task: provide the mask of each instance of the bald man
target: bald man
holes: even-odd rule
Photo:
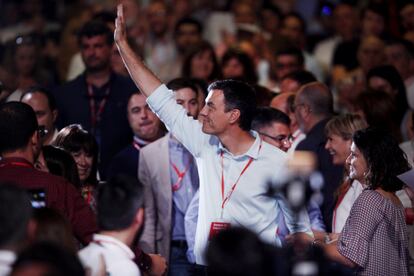
[[[328,227],[327,232],[331,231],[330,227],[332,219],[332,213],[334,202],[334,193],[342,180],[343,172],[343,166],[338,166],[333,164],[331,156],[324,146],[326,143],[325,126],[333,114],[333,101],[332,94],[328,87],[322,83],[318,82],[312,82],[301,87],[294,101],[294,110],[297,122],[301,131],[306,134],[306,138],[298,144],[296,151],[308,151],[312,152],[317,156],[318,164],[318,169],[322,174],[324,178],[324,187],[322,191],[324,197],[324,201],[321,207],[325,225]]]

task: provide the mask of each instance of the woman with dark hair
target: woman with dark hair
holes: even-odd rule
[[[406,91],[405,85],[403,80],[397,70],[391,65],[384,65],[373,68],[369,71],[366,77],[367,88],[369,89],[383,91],[389,94],[393,99],[396,108],[396,112],[392,113],[391,115],[394,120],[396,124],[400,125],[403,133],[407,132],[406,123],[408,116],[408,107]]]
[[[81,185],[76,163],[75,162],[71,154],[62,149],[50,145],[42,146],[43,159],[44,158],[49,173],[56,175],[61,176],[67,180],[77,188],[80,189]]]
[[[59,147],[70,153],[75,161],[80,179],[80,189],[83,197],[91,206],[94,211],[95,209],[95,202],[94,198],[95,188],[98,183],[97,175],[98,151],[98,145],[94,136],[85,130],[78,124],[72,124],[60,130],[54,142],[54,146]]]
[[[221,68],[224,79],[232,79],[236,78],[251,84],[257,84],[258,78],[255,70],[255,66],[251,58],[245,53],[237,49],[228,49],[224,54],[221,61]]]
[[[182,70],[182,76],[188,78],[198,78],[210,83],[218,79],[220,79],[221,75],[220,68],[213,48],[210,43],[204,41],[194,47],[190,50],[183,63]]]
[[[399,147],[397,142],[389,133],[377,128],[369,128],[354,132],[351,153],[347,159],[350,178],[358,181],[366,187],[352,206],[350,213],[339,239],[328,244],[315,240],[314,244],[321,246],[329,258],[344,265],[355,268],[357,275],[408,275],[408,235],[405,220],[404,209],[395,192],[403,188],[403,184],[396,175],[406,172],[410,168],[403,152]]]

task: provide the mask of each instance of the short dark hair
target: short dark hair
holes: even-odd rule
[[[192,25],[196,27],[199,34],[202,35],[203,31],[203,27],[201,23],[197,20],[191,17],[184,17],[177,21],[176,25],[175,23],[174,33],[176,36],[178,32],[180,27],[183,25]]]
[[[317,80],[315,76],[310,72],[306,70],[299,70],[292,72],[283,77],[282,80],[286,79],[290,79],[295,81],[301,86],[312,82],[316,82]]]
[[[49,242],[39,242],[30,246],[21,252],[13,265],[13,272],[32,264],[42,264],[49,270],[44,275],[76,276],[84,276],[85,274],[83,267],[76,254],[66,250],[62,247],[56,244]]]
[[[106,37],[106,41],[108,45],[112,45],[114,40],[112,31],[109,28],[105,23],[99,20],[93,20],[86,22],[82,27],[78,33],[78,42],[80,46],[82,41],[83,37],[90,38],[97,36],[103,35]]]
[[[143,186],[138,179],[127,175],[120,174],[113,177],[108,182],[103,184],[98,187],[97,204],[97,210],[98,224],[100,229],[109,231],[126,229],[130,226],[138,210],[144,206]]]
[[[220,232],[210,242],[206,251],[206,257],[208,265],[208,275],[223,275],[232,276],[241,275],[245,276],[262,275],[288,275],[288,268],[286,258],[281,258],[281,254],[278,254],[276,248],[261,241],[256,234],[247,229],[238,227],[234,227]]]
[[[258,130],[262,128],[270,125],[275,122],[283,124],[289,127],[290,125],[290,119],[286,114],[281,111],[271,107],[257,107],[256,112],[251,125],[251,129],[258,131]]]
[[[184,78],[176,78],[167,83],[167,87],[172,90],[175,91],[180,90],[178,89],[188,88],[194,91],[196,95],[198,95],[198,91],[197,87],[190,79]]]
[[[81,186],[78,172],[76,164],[71,154],[63,149],[50,145],[46,145],[42,147],[43,156],[46,162],[46,166],[51,174],[61,176],[67,180],[77,188]]]
[[[57,109],[56,102],[56,101],[52,93],[47,89],[43,87],[39,86],[32,86],[22,93],[20,100],[21,102],[27,94],[31,94],[38,93],[42,94],[47,98],[49,107],[52,111]]]
[[[303,66],[305,61],[304,58],[302,51],[299,48],[295,47],[284,47],[276,52],[275,55],[277,57],[283,55],[288,55],[296,57],[298,64],[298,65]]]
[[[11,183],[0,183],[0,219],[1,223],[0,232],[0,248],[4,248],[8,246],[14,246],[21,243],[25,240],[29,221],[32,215],[32,209],[29,196],[26,191]]]
[[[401,149],[396,139],[387,131],[374,127],[370,127],[365,129],[356,131],[353,136],[353,141],[366,160],[369,171],[367,185],[372,189],[381,188],[389,192],[394,192],[403,188],[403,182],[396,176],[409,170],[410,166],[406,158],[405,154]]]
[[[34,110],[27,104],[19,102],[8,102],[0,105],[0,154],[21,149],[28,145],[31,138],[38,128],[38,124]]]
[[[90,175],[86,181],[86,183],[93,185],[97,184],[97,179],[96,177],[98,161],[98,155],[99,151],[97,142],[94,136],[90,133],[83,129],[81,125],[77,124],[72,124],[61,129],[58,134],[53,143],[53,145],[63,149],[71,153],[78,152],[82,150],[93,157],[93,162]]]
[[[208,88],[208,91],[215,90],[219,90],[223,91],[225,102],[225,111],[227,112],[233,109],[238,109],[240,112],[239,124],[240,128],[246,131],[250,131],[251,122],[257,107],[256,94],[255,90],[248,84],[244,82],[235,80],[227,79],[229,80],[222,80],[213,82]]]

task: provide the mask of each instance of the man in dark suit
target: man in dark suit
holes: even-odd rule
[[[80,46],[82,58],[86,68],[85,72],[73,80],[65,84],[55,91],[55,95],[59,112],[58,125],[61,127],[74,123],[81,124],[83,128],[93,133],[97,140],[100,148],[100,158],[99,171],[102,179],[106,179],[107,168],[113,156],[131,142],[132,133],[129,127],[125,111],[129,96],[138,90],[134,84],[130,79],[114,73],[111,69],[110,60],[113,42],[113,35],[108,26],[99,21],[90,21],[83,26],[78,35],[78,41]]]
[[[139,154],[141,148],[154,141],[162,137],[165,133],[164,129],[160,120],[150,109],[147,104],[145,96],[138,92],[130,96],[127,107],[127,115],[129,124],[133,134],[133,141],[126,147],[114,156],[109,166],[107,176],[109,178],[118,174],[126,174],[136,178],[138,174]]]
[[[316,155],[318,162],[318,169],[322,174],[324,178],[324,186],[322,190],[324,201],[321,207],[323,218],[328,232],[331,232],[332,219],[332,215],[334,207],[334,192],[340,184],[343,176],[343,166],[334,165],[332,161],[332,157],[329,152],[324,148],[327,140],[325,133],[325,126],[333,114],[333,100],[331,92],[327,86],[319,82],[312,82],[301,87],[296,97],[294,106],[296,119],[302,132],[306,134],[306,138],[298,144],[296,151],[311,151]]]

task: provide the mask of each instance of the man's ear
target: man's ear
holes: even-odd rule
[[[240,110],[238,109],[234,109],[230,111],[229,123],[230,122],[232,124],[236,123],[239,120],[240,116]]]

